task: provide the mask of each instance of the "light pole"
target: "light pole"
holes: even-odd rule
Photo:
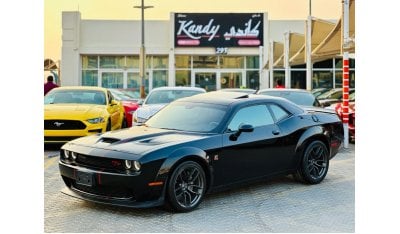
[[[140,64],[140,70],[139,75],[141,79],[140,94],[140,96],[143,100],[145,97],[145,74],[146,76],[145,68],[146,70],[145,64],[146,58],[145,49],[144,34],[145,36],[144,27],[144,10],[148,8],[153,8],[153,6],[144,6],[144,0],[141,0],[141,6],[134,6],[134,8],[141,8],[141,38],[140,57],[139,56]]]

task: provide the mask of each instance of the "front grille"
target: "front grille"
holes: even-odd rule
[[[47,130],[76,130],[85,129],[86,127],[86,126],[83,122],[75,120],[44,120],[44,129]]]
[[[75,180],[72,183],[72,189],[74,189],[82,192],[91,194],[99,196],[103,196],[108,198],[127,199],[133,199],[133,195],[132,191],[126,188],[115,186],[95,185],[97,186],[92,187],[76,184]]]
[[[75,139],[80,137],[82,136],[72,136],[68,137],[44,137],[44,141],[47,142],[56,141],[63,142],[67,142]]]
[[[123,171],[125,170],[124,163],[124,161],[119,159],[104,158],[100,157],[95,157],[81,154],[77,154],[77,157],[75,161],[77,165],[94,168],[99,169],[105,169],[118,172]]]

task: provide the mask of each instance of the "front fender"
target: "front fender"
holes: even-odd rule
[[[200,160],[200,161],[206,163],[208,166],[208,162],[206,158],[206,152],[198,148],[192,147],[183,147],[185,148],[180,148],[172,152],[167,158],[161,166],[159,172],[157,176],[157,180],[161,180],[166,181],[167,178],[169,173],[173,167],[177,164],[177,162],[185,160],[187,158],[192,158]]]

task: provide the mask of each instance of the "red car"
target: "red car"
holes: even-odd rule
[[[134,113],[138,108],[140,106],[137,102],[137,99],[133,99],[120,91],[116,89],[109,89],[115,99],[121,102],[124,108],[126,121],[127,121],[126,125],[127,127],[131,127],[132,125],[132,117]]]
[[[349,120],[348,124],[349,128],[349,138],[351,142],[354,142],[355,140],[355,92],[349,95]],[[340,103],[338,103],[332,104],[330,108],[332,109],[334,108],[337,113],[342,120],[343,120],[342,103],[341,101]]]

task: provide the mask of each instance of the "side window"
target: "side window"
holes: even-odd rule
[[[270,106],[271,110],[273,113],[275,117],[277,122],[287,117],[288,115],[289,117],[289,113],[287,112],[279,106],[274,104],[271,104]]]
[[[228,126],[228,130],[233,131],[237,131],[239,127],[240,124],[244,123],[253,125],[253,127],[265,126],[266,125],[272,124],[274,123],[273,118],[268,110],[266,105],[254,105],[256,106],[251,106],[245,107],[239,110],[234,116]]]

